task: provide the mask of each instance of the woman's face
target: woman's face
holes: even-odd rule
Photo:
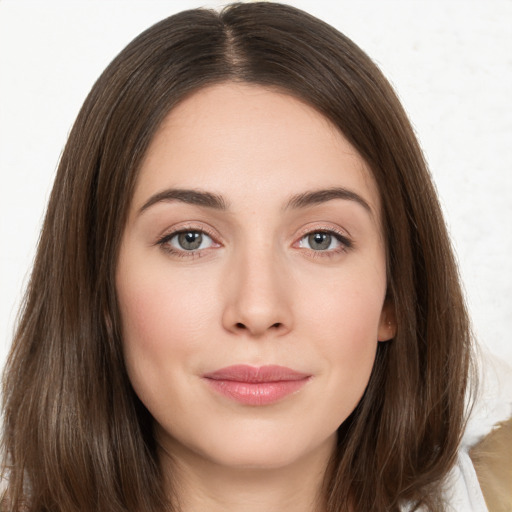
[[[368,384],[378,342],[394,336],[393,312],[386,302],[386,267],[378,191],[365,162],[334,126],[314,109],[291,96],[254,85],[226,83],[201,90],[180,103],[166,118],[151,144],[141,168],[121,246],[116,281],[123,331],[124,356],[132,386],[155,420],[158,441],[164,450],[176,456],[236,467],[280,468],[318,452],[330,453],[338,427],[354,409]]]

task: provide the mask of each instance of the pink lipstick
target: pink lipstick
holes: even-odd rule
[[[234,365],[203,375],[207,383],[217,392],[242,404],[258,406],[266,405],[276,402],[301,389],[309,380],[311,376],[282,366],[271,365],[259,367],[255,367],[247,365]]]

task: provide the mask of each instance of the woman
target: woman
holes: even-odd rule
[[[5,375],[4,398],[8,510],[58,511],[257,510],[444,510],[446,480],[455,462],[464,424],[471,347],[468,322],[455,266],[436,196],[412,129],[389,84],[362,51],[328,25],[291,7],[266,3],[230,6],[220,13],[198,10],[181,13],[153,26],[124,49],[98,80],[79,114],[59,166],[24,307]]]

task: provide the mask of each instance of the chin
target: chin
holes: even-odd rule
[[[303,436],[277,435],[270,436],[264,433],[260,435],[252,433],[255,435],[233,436],[226,436],[222,439],[212,439],[201,446],[191,447],[199,457],[208,460],[215,465],[237,469],[266,470],[281,469],[293,466],[309,459],[319,457],[327,461],[332,453],[336,442],[336,432],[326,439],[312,441]]]
[[[222,466],[240,469],[265,470],[280,469],[291,465],[301,458],[304,454],[296,451],[268,449],[268,447],[254,446],[250,449],[227,451],[220,453],[215,453],[210,455],[212,461]]]

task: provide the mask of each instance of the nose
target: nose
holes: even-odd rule
[[[224,281],[223,292],[225,299],[222,320],[224,328],[235,334],[245,334],[254,337],[262,337],[266,335],[282,336],[291,330],[293,318],[292,312],[291,293],[286,270],[286,263],[282,261],[268,248],[252,252],[248,250],[245,254],[234,257]]]

